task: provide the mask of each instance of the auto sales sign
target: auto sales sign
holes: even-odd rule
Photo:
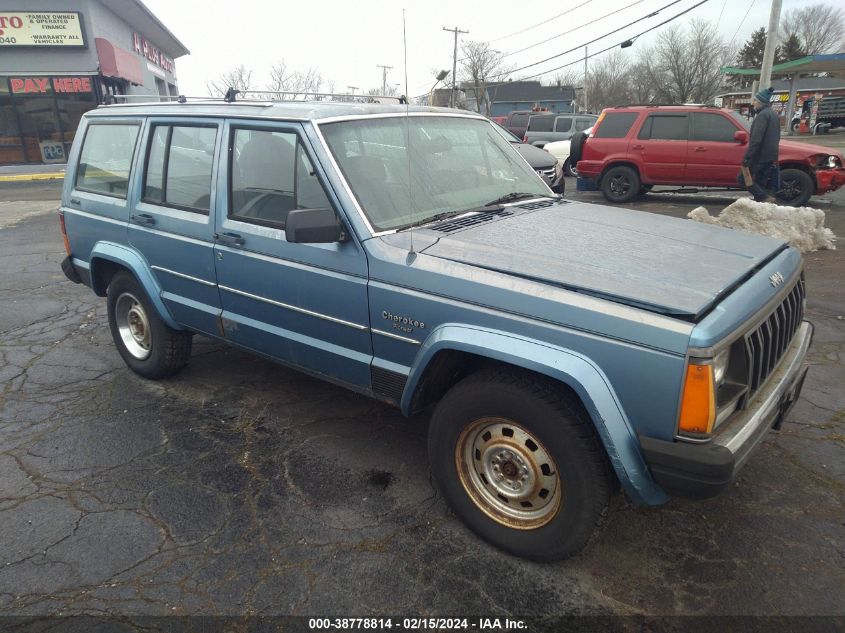
[[[78,12],[36,12],[14,11],[0,11],[0,48],[5,47],[84,47],[85,43],[80,15]]]

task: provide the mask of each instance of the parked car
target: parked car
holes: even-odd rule
[[[563,162],[548,152],[537,147],[524,143],[507,129],[498,124],[498,129],[534,170],[538,173],[554,192],[561,194],[565,194],[565,183],[563,169]]]
[[[543,150],[553,155],[562,165],[563,171],[565,176],[575,177],[578,175],[576,168],[572,165],[576,161],[571,158],[571,147],[572,139],[558,141],[554,141],[544,145]],[[592,132],[592,128],[588,128],[581,133],[588,135]]]
[[[534,115],[530,117],[526,133],[522,141],[542,148],[548,143],[553,141],[568,140],[576,132],[585,130],[593,126],[598,117],[590,114],[553,115],[545,114],[541,115]]]
[[[175,375],[189,362],[194,334],[212,337],[401,408],[404,415],[431,410],[427,443],[433,480],[456,514],[480,535],[507,551],[537,560],[559,559],[584,546],[618,484],[635,503],[661,504],[671,496],[710,496],[726,488],[769,429],[780,424],[800,393],[813,326],[803,320],[805,288],[801,253],[778,240],[649,213],[563,200],[553,193],[495,128],[481,116],[427,108],[334,102],[189,103],[103,106],[84,114],[68,160],[59,217],[67,254],[61,266],[70,280],[86,284],[105,301],[114,344],[130,369],[151,380]],[[224,362],[211,354],[202,363]]]
[[[540,113],[548,112],[548,108],[538,108],[528,110],[518,110],[510,112],[507,116],[503,126],[520,139],[524,138],[528,125],[529,120],[531,116]]]
[[[652,185],[672,185],[702,187],[737,188],[737,177],[749,137],[749,125],[745,118],[730,110],[701,106],[624,106],[604,110],[588,138],[584,141],[577,164],[578,176],[594,181],[609,202],[627,202],[646,192]],[[781,188],[775,195],[781,203],[797,206],[803,205],[814,195],[838,189],[845,183],[842,154],[832,149],[800,142],[781,140],[778,160],[781,173]]]

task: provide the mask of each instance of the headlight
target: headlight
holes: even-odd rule
[[[831,155],[827,157],[825,164],[828,168],[837,168],[842,166],[842,163],[839,157],[834,155]]]
[[[715,385],[718,387],[724,380],[728,365],[730,349],[725,349],[715,356],[713,363],[714,377]]]

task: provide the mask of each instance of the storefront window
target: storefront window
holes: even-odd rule
[[[96,101],[92,77],[0,77],[0,164],[16,162],[30,162],[61,163],[65,161],[82,114],[96,106]]]

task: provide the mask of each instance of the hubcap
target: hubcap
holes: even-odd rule
[[[456,464],[462,485],[477,507],[494,520],[507,527],[519,529],[536,529],[546,524],[555,517],[561,505],[562,487],[556,464],[549,453],[536,437],[518,423],[502,418],[481,418],[470,423],[459,436],[456,448]]]
[[[124,293],[119,296],[115,305],[115,316],[118,329],[122,342],[129,353],[134,357],[140,360],[146,359],[151,354],[151,332],[148,318],[143,307],[135,296],[129,293]]]

